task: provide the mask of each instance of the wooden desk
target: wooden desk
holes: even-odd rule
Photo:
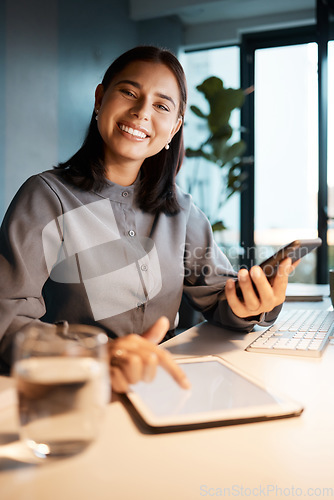
[[[0,496],[1,500],[165,500],[191,500],[220,497],[261,498],[309,496],[325,498],[334,495],[334,345],[329,345],[321,359],[249,353],[243,350],[258,333],[243,335],[202,324],[167,342],[166,347],[177,357],[201,354],[218,354],[245,371],[283,393],[303,403],[305,410],[300,417],[274,421],[157,435],[143,434],[118,400],[108,405],[100,439],[82,454],[65,459],[46,462],[41,465],[29,465],[1,457],[1,452],[17,446],[17,426],[14,403],[0,409],[0,443],[8,443],[0,447]],[[0,381],[0,390],[12,386],[12,381],[3,377]],[[326,301],[319,304],[303,304],[302,307],[326,307],[330,304]]]

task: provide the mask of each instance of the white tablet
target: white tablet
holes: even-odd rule
[[[158,367],[157,375],[153,382],[148,383],[140,382],[132,386],[124,399],[130,410],[134,410],[136,415],[145,426],[156,432],[165,432],[210,426],[225,425],[280,418],[300,415],[303,410],[301,405],[286,398],[273,393],[222,359],[216,356],[205,356],[193,358],[182,359],[176,360],[185,372],[191,384],[191,389],[187,390],[180,388],[164,369]]]

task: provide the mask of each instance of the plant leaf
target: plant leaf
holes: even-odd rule
[[[205,119],[207,119],[207,115],[204,114],[197,106],[193,105],[191,105],[190,108],[193,113],[199,117]]]
[[[219,220],[221,221],[218,221],[213,224],[212,225],[212,231],[215,231],[224,230],[228,228],[224,225],[223,221]]]
[[[202,156],[202,152],[201,149],[197,149],[197,150],[190,148],[186,148],[186,149],[185,153],[187,157],[191,158],[200,157]]]
[[[217,77],[213,76],[212,76],[203,81],[202,84],[198,85],[196,88],[198,91],[204,94],[208,101],[218,92],[223,88],[223,83],[221,79]]]
[[[246,149],[246,145],[244,141],[242,140],[241,140],[237,142],[228,147],[225,152],[225,162],[229,162],[233,160],[233,159],[237,157],[241,157],[244,153]]]
[[[210,162],[216,162],[216,159],[212,153],[204,151],[202,148],[200,148],[196,150],[189,148],[187,148],[186,151],[186,156],[189,158],[196,158],[201,157],[209,161]]]

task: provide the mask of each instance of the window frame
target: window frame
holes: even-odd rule
[[[334,31],[333,27],[328,25],[323,30],[323,23],[328,22],[328,15],[325,20],[323,13],[318,16],[318,25],[312,25],[252,34],[245,34],[242,38],[240,53],[241,57],[241,66],[240,71],[242,88],[247,88],[254,85],[255,63],[255,50],[260,49],[310,43],[314,42],[318,44],[318,80],[319,132],[318,136],[319,155],[318,176],[319,182],[318,205],[318,233],[324,242],[317,252],[316,279],[317,283],[328,283],[328,256],[327,233],[328,226],[327,203],[328,198],[327,175],[327,98],[328,94],[327,73],[327,52],[328,42],[332,37]],[[254,94],[251,93],[241,111],[241,125],[244,130],[243,137],[247,144],[246,156],[249,160],[244,167],[247,174],[247,187],[241,194],[240,223],[241,246],[244,250],[240,263],[249,267],[256,263],[255,254],[254,222],[255,210],[255,188],[254,175],[255,171],[254,156],[255,133],[254,128]]]

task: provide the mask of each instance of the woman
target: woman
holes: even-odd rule
[[[201,311],[210,322],[249,332],[257,322],[265,326],[275,319],[284,300],[288,276],[292,269],[290,260],[284,261],[271,287],[260,268],[256,266],[249,271],[240,270],[238,276],[244,298],[237,297],[234,280],[227,279],[236,275],[227,259],[214,243],[210,225],[206,218],[193,204],[189,195],[182,193],[175,183],[175,177],[183,159],[183,124],[187,94],[185,77],[180,63],[170,52],[154,47],[137,47],[120,56],[108,69],[95,94],[95,107],[86,138],[78,153],[55,169],[32,177],[20,189],[9,208],[2,225],[0,243],[1,294],[0,311],[1,316],[0,349],[2,360],[10,366],[11,348],[14,334],[24,326],[40,320],[52,324],[62,321],[100,325],[113,340],[109,345],[113,388],[120,392],[126,391],[129,383],[153,379],[158,364],[164,366],[182,387],[189,386],[185,376],[166,351],[156,346],[169,330],[176,326],[179,307],[183,290],[195,308]],[[219,293],[225,288],[227,300],[219,300]]]

